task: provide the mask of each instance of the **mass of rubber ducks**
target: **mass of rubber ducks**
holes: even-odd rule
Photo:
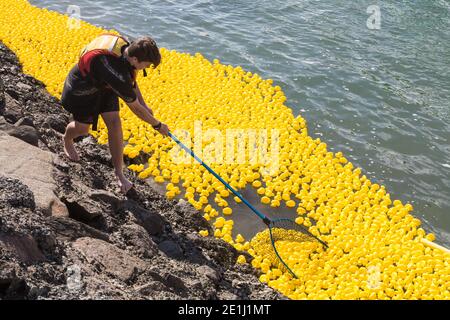
[[[147,161],[128,166],[141,179],[151,179],[165,185],[167,198],[182,197],[202,213],[204,218],[212,224],[214,232],[200,231],[201,237],[215,236],[229,243],[239,250],[248,252],[253,258],[250,262],[241,254],[237,263],[250,263],[262,272],[260,280],[292,299],[450,299],[450,256],[444,252],[425,246],[421,239],[435,240],[433,234],[426,234],[419,220],[411,214],[413,206],[392,199],[384,187],[372,182],[339,152],[328,152],[326,142],[309,137],[305,118],[294,116],[291,109],[285,105],[286,98],[281,88],[272,81],[238,67],[223,64],[218,60],[209,61],[199,53],[193,55],[161,48],[162,62],[159,68],[148,70],[148,77],[138,76],[138,82],[145,99],[157,118],[168,124],[172,131],[183,130],[190,135],[185,142],[193,148],[196,121],[200,121],[204,131],[212,129],[226,137],[226,130],[267,130],[266,141],[255,140],[257,144],[275,142],[270,131],[277,130],[278,156],[279,167],[276,173],[267,173],[267,162],[256,163],[248,161],[253,144],[244,136],[246,159],[243,163],[219,161],[207,164],[235,189],[252,188],[262,204],[276,208],[284,205],[296,212],[295,222],[303,225],[326,242],[330,248],[324,250],[312,242],[277,241],[277,247],[281,255],[299,278],[294,278],[274,261],[271,246],[267,246],[267,232],[262,232],[248,242],[242,235],[233,235],[233,211],[229,204],[241,201],[235,197],[197,162],[176,162],[170,152],[177,146],[169,137],[164,137],[138,118],[122,102],[120,112],[126,146],[123,153],[132,160],[145,153]],[[1,0],[0,5],[0,40],[16,53],[25,72],[42,81],[53,96],[60,98],[65,78],[78,59],[80,50],[95,37],[105,32],[111,32],[82,21],[78,29],[68,28],[68,16],[32,6],[25,0]],[[98,132],[90,132],[101,145],[107,143],[107,128],[101,120]],[[205,138],[200,144],[205,154],[211,141]],[[223,140],[223,148],[229,143]]]

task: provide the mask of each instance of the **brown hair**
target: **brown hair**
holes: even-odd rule
[[[161,56],[158,48],[155,41],[149,37],[142,37],[132,42],[128,49],[128,53],[130,57],[135,57],[141,62],[145,61],[147,62],[151,62],[155,69],[159,65],[161,60]]]

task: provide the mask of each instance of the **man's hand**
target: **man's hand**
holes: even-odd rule
[[[161,122],[161,127],[157,131],[163,135],[164,136],[168,136],[169,130],[168,126],[166,124],[162,123]]]

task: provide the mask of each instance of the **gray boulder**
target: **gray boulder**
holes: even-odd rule
[[[18,259],[22,262],[30,264],[38,262],[45,261],[45,257],[38,247],[38,246],[34,238],[29,235],[22,235],[6,234],[0,232],[0,248],[2,251],[5,250],[9,252]]]
[[[20,105],[10,94],[6,93],[5,92],[4,99],[4,109],[2,113],[2,114],[8,122],[13,123],[11,124],[16,123],[19,119],[23,117],[23,114],[22,109]]]
[[[60,215],[62,215],[61,211],[65,212],[64,206],[55,195],[55,191],[57,186],[53,178],[53,166],[52,162],[53,156],[51,153],[47,152],[6,134],[0,131],[0,175],[18,179],[30,188],[34,196],[36,207],[41,210],[47,215],[52,215],[52,212],[56,207]],[[68,212],[64,215],[68,216]]]
[[[75,220],[68,217],[49,217],[47,223],[52,229],[55,233],[58,240],[71,242],[77,239],[85,237],[96,238],[105,241],[109,241],[109,236],[105,233],[104,233],[81,222]]]
[[[128,224],[122,227],[122,235],[128,245],[132,247],[134,252],[136,252],[139,256],[143,256],[145,258],[150,258],[154,256],[158,251],[158,247],[150,237],[147,232],[142,226],[135,224]]]
[[[118,279],[124,282],[128,282],[135,277],[136,273],[145,269],[145,263],[140,259],[130,255],[125,251],[120,249],[113,245],[99,239],[85,238],[80,238],[73,243],[72,247],[81,254],[89,265],[99,268],[109,275]]]
[[[38,147],[39,137],[37,130],[33,127],[26,125],[21,125],[17,126],[13,126],[6,132],[10,135],[30,144],[34,146]]]

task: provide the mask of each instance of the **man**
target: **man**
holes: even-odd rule
[[[65,155],[73,161],[79,161],[79,157],[74,146],[74,139],[82,135],[87,135],[91,124],[96,131],[98,116],[101,115],[108,129],[108,135],[109,147],[117,179],[122,192],[126,194],[132,188],[132,184],[123,173],[123,139],[118,98],[120,97],[139,118],[152,125],[154,129],[164,135],[168,135],[169,128],[154,117],[152,111],[145,103],[136,81],[136,70],[143,70],[145,76],[145,68],[152,66],[156,68],[162,58],[154,40],[149,37],[140,38],[131,43],[126,38],[110,34],[105,34],[95,39],[83,49],[79,61],[71,70],[65,82],[61,100],[62,104],[73,116],[74,121],[68,124],[63,138]]]

